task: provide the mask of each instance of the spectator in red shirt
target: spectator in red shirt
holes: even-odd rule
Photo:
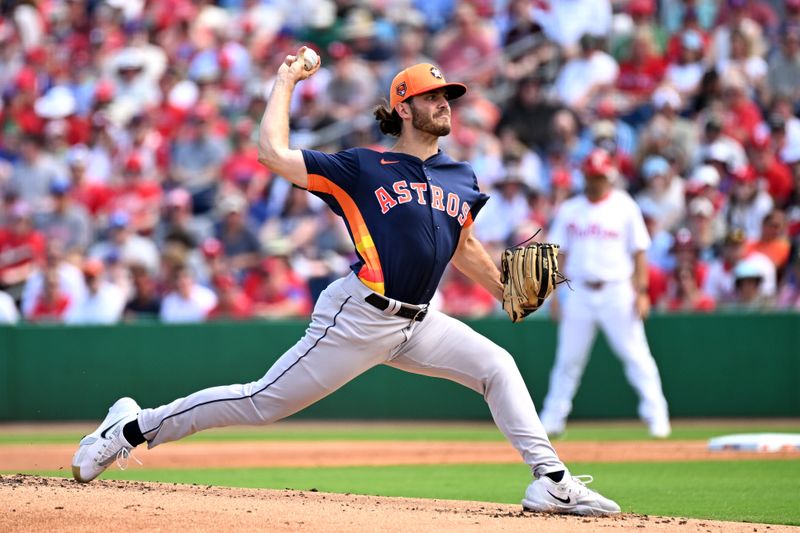
[[[269,177],[269,173],[265,166],[261,165],[258,161],[258,149],[251,136],[256,127],[251,119],[245,118],[237,122],[232,139],[232,152],[222,165],[221,172],[223,183],[222,195],[233,194],[242,194],[251,201],[255,200],[264,188]]]
[[[750,161],[757,176],[763,179],[766,183],[768,192],[776,205],[785,205],[789,199],[794,188],[793,180],[790,168],[778,158],[770,140],[775,134],[774,129],[771,134],[756,135],[751,144]],[[776,121],[781,117],[771,117]],[[778,125],[773,123],[774,127]]]
[[[17,74],[14,85],[15,90],[12,94],[7,106],[7,115],[11,123],[15,124],[26,135],[40,135],[44,132],[45,121],[34,112],[34,105],[39,89],[39,83],[37,71],[32,67],[23,67]]]
[[[228,274],[217,275],[213,280],[213,286],[217,294],[218,300],[217,304],[207,315],[207,320],[245,320],[254,317],[252,300],[240,289],[232,275]]]
[[[456,269],[450,268],[442,285],[441,290],[443,301],[442,311],[448,315],[475,318],[479,318],[491,314],[495,307],[496,302],[493,296],[480,286],[470,280],[462,273]]]
[[[665,62],[656,52],[652,34],[648,28],[642,26],[635,33],[631,47],[630,56],[620,63],[620,71],[617,81],[617,87],[627,99],[627,109],[632,111],[648,103],[652,93],[661,82],[665,73]]]
[[[46,323],[62,323],[70,302],[69,297],[61,291],[58,273],[56,270],[48,269],[45,273],[43,292],[37,300],[31,312],[26,318],[29,322]]]
[[[146,114],[141,114],[133,117],[130,121],[127,128],[131,138],[131,145],[126,154],[125,161],[135,157],[141,165],[141,171],[147,178],[159,181],[161,177],[160,170],[166,165],[168,157],[168,143],[162,134],[152,125],[150,117]]]
[[[478,77],[473,71],[473,77],[478,81],[487,82],[491,80],[494,74],[497,63],[494,58],[498,55],[498,37],[492,26],[487,24],[477,12],[474,4],[462,1],[454,11],[454,26],[443,32],[435,44],[436,52],[435,56],[441,68],[455,78],[468,70],[477,71]]]
[[[702,46],[704,50],[708,49],[711,42],[710,37],[701,25],[699,21],[696,9],[690,8],[685,10],[681,28],[673,33],[670,37],[667,44],[666,57],[670,62],[677,61],[682,52],[683,44],[683,38],[686,32],[695,32],[702,38]]]
[[[18,296],[25,281],[44,259],[45,253],[45,239],[43,235],[34,229],[30,207],[24,201],[19,200],[11,206],[6,227],[0,227],[0,288],[9,292],[14,296]]]
[[[93,217],[108,209],[108,204],[114,195],[111,188],[100,182],[91,182],[86,179],[87,167],[90,160],[90,151],[85,145],[76,145],[67,152],[67,160],[71,185],[69,193],[74,202],[84,206]]]
[[[716,305],[713,299],[701,289],[691,267],[685,266],[681,266],[674,271],[671,286],[671,293],[668,298],[664,301],[664,310],[671,312],[685,311],[690,312],[709,312],[714,310]]]
[[[675,260],[674,272],[683,268],[688,268],[694,275],[696,284],[701,287],[705,282],[708,272],[708,265],[699,258],[699,251],[697,243],[690,231],[686,228],[681,228],[675,234],[673,246],[671,250]],[[675,293],[676,291],[668,288],[668,292]]]
[[[162,193],[161,185],[156,181],[145,177],[143,163],[140,156],[135,154],[128,157],[122,170],[122,184],[114,189],[114,197],[110,202],[110,211],[127,213],[130,219],[130,227],[134,232],[145,235],[152,233],[159,220],[159,211]]]
[[[287,258],[283,256],[266,257],[261,263],[260,268],[254,269],[248,274],[244,282],[244,291],[254,303],[255,315],[266,318],[275,318],[305,316],[310,314],[312,306],[310,294],[306,282],[292,270]]]
[[[669,280],[669,274],[654,264],[648,264],[648,297],[650,298],[651,304],[655,307],[659,306],[667,292]]]
[[[752,139],[756,129],[763,120],[761,112],[756,104],[749,98],[747,83],[743,75],[734,71],[729,73],[723,79],[723,101],[724,107],[723,116],[723,133],[734,139],[744,146],[748,145]]]

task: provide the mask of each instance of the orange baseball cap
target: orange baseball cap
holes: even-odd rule
[[[460,83],[447,83],[440,69],[430,63],[421,63],[403,70],[394,77],[390,91],[390,105],[392,109],[398,104],[413,96],[444,87],[450,100],[456,99],[466,93],[467,87]]]

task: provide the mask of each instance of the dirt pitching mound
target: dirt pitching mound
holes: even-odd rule
[[[709,532],[798,531],[789,527],[632,515],[604,518],[589,518],[523,513],[519,506],[477,502],[396,498],[321,493],[312,491],[287,491],[240,489],[205,486],[98,480],[88,485],[81,485],[70,480],[22,475],[0,476],[0,532],[94,531],[112,528],[116,531],[133,531],[156,530],[165,532],[254,530],[319,532],[340,531],[356,532],[465,531],[541,532],[642,530],[692,532]]]

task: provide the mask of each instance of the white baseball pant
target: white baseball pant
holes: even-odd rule
[[[554,366],[551,372],[548,390],[542,409],[542,419],[546,428],[553,434],[563,431],[566,420],[572,409],[572,402],[581,380],[596,333],[597,325],[602,329],[613,351],[622,362],[626,378],[639,397],[638,415],[651,426],[669,421],[667,403],[662,391],[660,375],[647,343],[643,322],[635,313],[635,293],[629,280],[607,282],[600,289],[592,290],[578,281],[574,285],[574,289],[564,301],[558,335],[558,344]]]
[[[509,353],[456,319],[436,311],[430,311],[422,322],[399,317],[380,310],[363,301],[371,292],[353,273],[330,285],[321,295],[315,307],[311,323],[302,339],[279,358],[262,379],[248,384],[214,387],[200,391],[158,408],[142,410],[137,420],[149,447],[176,440],[205,429],[235,425],[261,425],[271,423],[295,413],[330,394],[365,371],[379,364],[384,364],[409,372],[449,379],[470,388],[484,396],[497,426],[521,455],[536,477],[564,469],[543,428],[529,393],[512,357]]]

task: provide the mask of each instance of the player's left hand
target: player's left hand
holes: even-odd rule
[[[651,303],[648,294],[644,293],[640,293],[636,296],[635,305],[635,311],[638,317],[644,320],[649,316],[651,308]]]
[[[506,249],[501,256],[501,281],[503,285],[503,307],[513,322],[518,322],[541,307],[545,301],[554,291],[558,283],[565,279],[558,269],[558,254],[559,246],[552,243],[534,243],[522,245]]]

